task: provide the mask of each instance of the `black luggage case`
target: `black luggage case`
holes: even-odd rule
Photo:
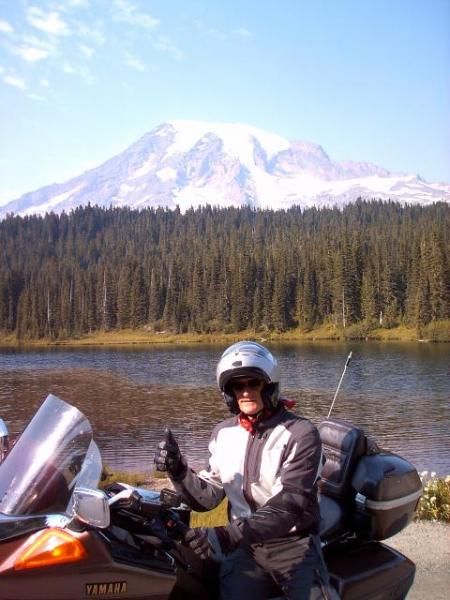
[[[354,528],[359,537],[376,540],[384,540],[396,534],[409,524],[413,517],[422,492],[422,485],[416,469],[407,461],[401,457],[392,453],[381,451],[378,453],[360,458],[352,479],[352,487],[355,492],[355,517]]]
[[[329,570],[331,582],[337,591],[341,600],[400,600],[405,598],[414,580],[415,564],[399,552],[381,543],[372,541],[366,542],[352,540],[335,544],[324,548],[324,555]]]

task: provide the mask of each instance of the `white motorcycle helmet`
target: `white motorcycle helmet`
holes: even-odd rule
[[[277,407],[280,395],[279,370],[277,361],[270,351],[260,344],[252,341],[241,341],[230,346],[224,351],[217,365],[216,376],[218,386],[230,411],[235,414],[240,413],[237,401],[229,383],[232,379],[244,376],[262,378],[265,382],[262,394],[264,405],[268,408]]]

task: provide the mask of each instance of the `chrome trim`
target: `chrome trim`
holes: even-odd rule
[[[366,507],[373,510],[389,510],[397,508],[415,501],[421,497],[422,493],[422,489],[421,489],[406,496],[390,500],[384,500],[378,501],[374,500],[366,499]]]

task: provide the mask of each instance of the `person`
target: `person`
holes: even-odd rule
[[[212,549],[219,548],[222,554],[220,565],[220,596],[222,600],[259,599],[269,598],[271,587],[276,583],[287,599],[296,600],[337,597],[331,593],[318,535],[320,518],[317,494],[317,482],[322,464],[321,440],[317,429],[310,421],[291,412],[280,394],[280,370],[276,359],[267,348],[253,341],[241,341],[224,350],[217,366],[217,382],[232,416],[214,427],[209,444],[209,467],[198,473],[189,468],[172,433],[167,429],[165,438],[159,445],[155,457],[156,469],[167,472],[174,486],[191,508],[198,511],[206,511],[215,507],[226,497],[228,501],[229,524],[222,527],[189,529],[184,541],[203,559],[211,555]]]

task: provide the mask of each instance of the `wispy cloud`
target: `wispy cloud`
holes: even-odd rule
[[[177,61],[184,59],[184,54],[170,36],[162,33],[160,20],[148,12],[147,8],[151,4],[140,0],[47,0],[20,0],[21,18],[17,23],[11,19],[0,19],[1,43],[10,56],[11,64],[0,75],[1,82],[26,91],[28,95],[34,94],[34,99],[40,99],[48,83],[47,74],[51,80],[53,88],[58,85],[58,74],[64,73],[69,76],[77,78],[89,85],[96,82],[96,68],[106,56],[120,54],[124,65],[138,72],[155,71],[159,69],[155,64],[155,54],[163,55]],[[146,57],[150,48],[152,56]],[[32,64],[34,72],[29,71]]]
[[[21,43],[17,44],[10,44],[7,46],[11,53],[22,58],[24,60],[28,62],[36,62],[47,58],[56,51],[56,45],[48,40],[44,40],[35,36],[23,36]]]
[[[57,2],[53,0],[52,4],[52,8],[57,11],[61,13],[67,13],[72,12],[75,10],[89,8],[91,5],[91,0],[61,0]]]
[[[12,51],[26,61],[29,62],[35,62],[44,59],[48,57],[50,53],[46,49],[30,46],[17,46],[12,49]]]
[[[41,102],[45,102],[46,100],[47,99],[43,96],[39,94],[33,93],[31,93],[27,95],[30,99]]]
[[[84,44],[80,44],[79,47],[81,54],[87,58],[91,58],[95,52],[94,49]]]
[[[215,39],[220,40],[226,40],[230,38],[230,36],[236,36],[247,39],[253,37],[253,33],[248,29],[244,27],[240,27],[233,30],[224,31],[210,25],[204,21],[199,19],[193,19],[191,22],[195,29],[203,34]]]
[[[29,24],[37,29],[46,33],[59,36],[64,35],[68,35],[70,31],[67,23],[63,20],[58,12],[54,11],[47,13],[40,8],[35,6],[32,6],[27,9],[26,15],[26,19]]]
[[[154,29],[160,25],[160,20],[142,11],[133,3],[128,0],[113,0],[113,8],[114,6],[113,18],[118,21],[127,23],[134,26],[143,27],[149,29]]]
[[[91,43],[93,43],[99,46],[105,44],[106,40],[106,36],[103,32],[101,23],[97,22],[94,26],[87,25],[86,23],[81,22],[77,22],[76,26],[76,30],[77,34],[86,39]]]
[[[68,74],[75,74],[76,72],[75,68],[69,63],[65,62],[62,67],[64,72]]]
[[[0,32],[4,33],[9,34],[14,32],[14,29],[10,23],[4,20],[0,19]]]
[[[220,40],[225,40],[227,37],[225,33],[214,27],[210,26],[201,20],[197,19],[193,19],[192,23],[197,30],[213,38]]]
[[[63,65],[63,69],[64,73],[68,73],[70,75],[74,75],[76,72],[74,67],[69,63],[65,62]]]
[[[242,38],[249,38],[253,37],[253,36],[252,32],[245,28],[241,27],[241,28],[236,29],[232,32],[236,35]]]
[[[147,68],[145,64],[139,59],[127,52],[125,54],[125,63],[130,67],[139,71],[143,72],[147,70]]]
[[[176,60],[180,60],[184,58],[184,53],[166,36],[159,36],[153,44],[154,47],[161,52],[165,53],[171,56]]]
[[[65,6],[69,8],[88,8],[90,5],[90,0],[65,0]]]
[[[65,62],[62,67],[63,70],[66,74],[73,75],[80,77],[86,84],[91,85],[95,82],[95,78],[88,67],[84,65],[74,65],[73,63]]]
[[[3,81],[7,84],[23,91],[25,91],[27,88],[26,84],[24,79],[16,75],[8,74],[7,74],[3,76]]]

